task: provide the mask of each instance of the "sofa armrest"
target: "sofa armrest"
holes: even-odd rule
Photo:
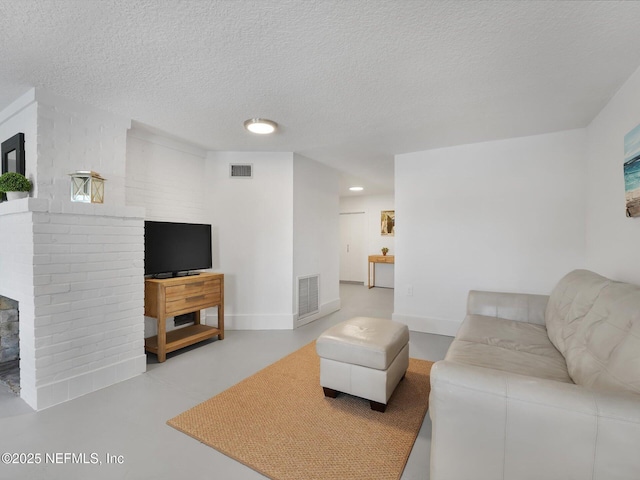
[[[471,290],[468,295],[467,306],[467,314],[471,314],[502,318],[510,320],[527,322],[541,325],[545,325],[545,313],[549,296],[543,295],[508,293],[494,292]]]
[[[640,468],[640,456],[636,453],[640,441],[640,396],[633,394],[595,392],[578,385],[534,378],[502,371],[441,360],[432,367],[429,410],[432,423],[431,480],[486,479],[507,478],[512,479],[571,478],[618,479],[636,478]]]

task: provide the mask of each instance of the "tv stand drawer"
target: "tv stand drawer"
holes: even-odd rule
[[[174,316],[195,311],[196,310],[200,310],[214,306],[219,302],[219,291],[217,294],[211,293],[206,294],[204,293],[187,297],[180,298],[173,301],[167,301],[165,309],[167,316]]]
[[[168,286],[166,289],[166,302],[173,302],[187,298],[191,298],[206,295],[220,295],[220,279],[211,279],[209,280],[202,280],[178,285]]]

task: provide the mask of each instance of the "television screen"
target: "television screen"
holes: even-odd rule
[[[145,275],[169,274],[176,276],[180,273],[187,273],[192,270],[212,268],[212,257],[211,224],[200,224],[165,222],[145,221],[145,233],[144,237],[145,253]]]

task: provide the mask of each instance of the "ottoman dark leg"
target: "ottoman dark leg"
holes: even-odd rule
[[[325,397],[334,398],[336,398],[339,392],[333,389],[327,387],[323,387],[323,390]]]
[[[384,413],[387,405],[382,403],[377,402],[370,400],[370,407],[372,410]]]

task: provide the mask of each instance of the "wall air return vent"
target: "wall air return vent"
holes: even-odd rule
[[[252,164],[230,164],[230,178],[252,178]]]
[[[298,277],[298,319],[300,319],[319,312],[319,275],[311,275],[313,276]]]

